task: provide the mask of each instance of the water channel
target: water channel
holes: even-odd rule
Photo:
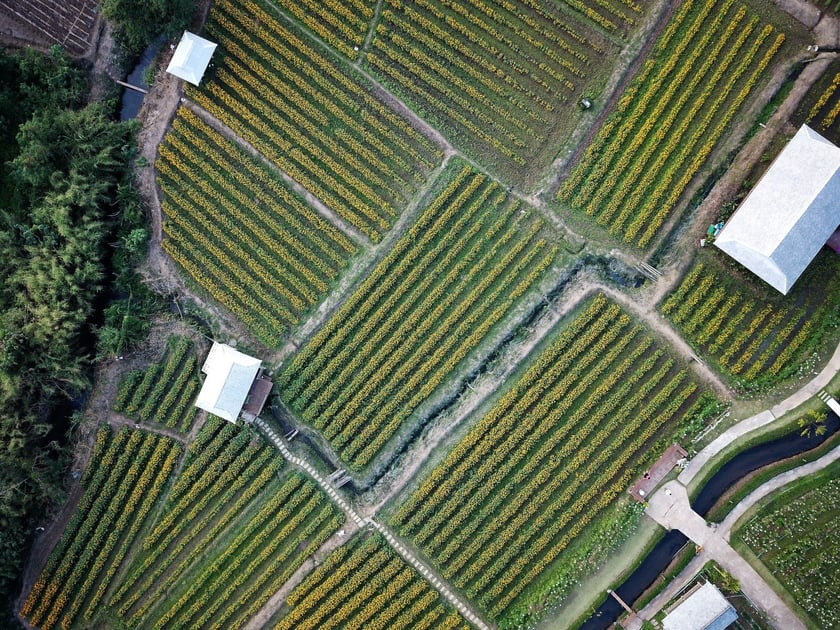
[[[154,60],[165,39],[162,35],[148,46],[141,56],[137,64],[126,79],[126,83],[145,89],[149,87],[145,80],[145,73]],[[145,94],[128,88],[124,88],[120,105],[120,120],[124,121],[132,119],[136,117],[142,105]]]
[[[725,464],[703,487],[691,504],[693,510],[702,516],[706,515],[722,495],[734,484],[745,476],[765,466],[814,449],[840,429],[840,417],[829,411],[825,434],[818,436],[813,432],[805,438],[796,432],[752,447],[738,454]],[[622,600],[631,604],[654,582],[688,540],[681,532],[672,529],[658,542],[636,569],[615,591]],[[615,622],[624,611],[618,602],[611,596],[580,626],[580,630],[603,630]]]

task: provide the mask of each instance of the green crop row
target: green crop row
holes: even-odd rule
[[[620,99],[614,112],[558,191],[559,201],[596,218],[597,222],[628,242],[643,248],[648,246],[672,212],[686,187],[704,163],[734,116],[740,109],[784,41],[784,35],[773,36],[773,28],[769,25],[759,28],[759,18],[730,0],[719,3],[708,0],[698,0],[683,4],[655,47],[654,53]]]
[[[378,533],[363,540],[356,539],[335,551],[286,598],[290,610],[280,619],[276,630],[296,629],[301,630],[342,628],[351,629],[390,629],[417,628],[464,629],[470,627],[457,612],[447,611],[439,595],[423,577],[409,566],[392,550]]]
[[[355,469],[363,469],[420,404],[440,387],[522,296],[539,281],[556,253],[539,234],[545,229],[540,221],[496,183],[466,166],[459,169],[418,220],[348,300],[285,368],[279,380],[287,401],[330,440],[342,458]]]
[[[206,29],[224,51],[211,78],[201,90],[189,90],[189,94],[203,107],[222,120],[348,222],[376,241],[390,228],[401,207],[441,156],[439,148],[379,101],[335,59],[325,55],[281,23],[258,2],[225,0],[214,5]]]
[[[646,451],[675,432],[675,426],[697,400],[697,386],[661,352],[653,347],[653,340],[614,304],[599,296],[533,360],[527,370],[396,511],[391,521],[435,562],[444,577],[466,592],[494,620],[501,621],[520,594],[542,576],[551,563],[587,525],[601,517],[655,453]]]
[[[173,337],[168,340],[167,349],[161,362],[153,364],[144,371],[131,371],[121,381],[114,405],[115,410],[128,416],[147,422],[156,422],[172,428],[178,427],[183,431],[188,430],[196,413],[193,404],[199,386],[197,360],[192,348],[192,343],[186,338]]]

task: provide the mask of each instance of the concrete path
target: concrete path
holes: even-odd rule
[[[445,582],[438,577],[428,566],[418,560],[386,527],[371,518],[370,522],[373,528],[380,532],[394,549],[410,564],[428,580],[441,595],[455,607],[460,614],[481,630],[489,630],[489,626],[485,623],[469,608],[459,599],[455,595]]]
[[[259,418],[253,423],[257,426],[265,433],[273,444],[278,448],[285,459],[303,470],[313,478],[337,505],[344,511],[345,515],[359,527],[363,527],[366,523],[362,518],[323,476],[315,470],[313,466],[303,459],[295,456],[290,452],[277,433],[266,423]]]
[[[330,497],[359,528],[369,525],[381,533],[392,547],[398,552],[403,559],[423,575],[436,590],[470,622],[481,630],[489,630],[489,626],[480,619],[477,614],[455,595],[450,587],[441,579],[426,565],[420,561],[382,524],[372,519],[363,519],[322,475],[310,464],[304,459],[293,455],[277,433],[265,422],[258,417],[254,423],[269,439],[278,449],[286,460],[305,471],[319,484]]]
[[[786,630],[805,630],[806,627],[787,605],[763,579],[728,543],[720,533],[709,527],[704,519],[691,509],[686,489],[677,479],[665,484],[651,499],[645,513],[668,529],[678,529],[704,550],[708,558],[714,560],[738,581],[745,595],[766,614],[774,627]]]
[[[730,541],[731,529],[742,515],[760,500],[779,489],[798,479],[815,473],[821,470],[840,459],[840,445],[817,460],[780,474],[763,484],[739,502],[718,526],[717,533]]]
[[[802,404],[819,393],[840,370],[840,344],[835,351],[822,371],[796,392],[775,406],[740,422],[723,433],[696,455],[691,460],[678,478],[683,485],[688,486],[699,472],[708,464],[711,459],[737,439],[756,429],[760,428]]]

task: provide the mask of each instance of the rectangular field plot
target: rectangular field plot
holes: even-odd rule
[[[536,0],[457,0],[404,2],[400,0],[385,0],[374,40],[364,62],[423,116],[453,136],[458,145],[484,162],[499,167],[507,176],[538,175],[556,155],[559,146],[579,118],[578,100],[587,87],[604,79],[620,47],[601,32],[624,33],[641,17],[642,7],[633,0],[568,0],[559,3]]]
[[[754,556],[751,560],[752,564],[763,565],[778,580],[810,618],[809,627],[830,628],[840,627],[840,610],[838,586],[840,582],[840,549],[837,536],[840,525],[840,465],[836,463],[820,474],[819,480],[798,483],[798,487],[790,487],[764,507],[737,532],[736,537],[747,546]]]
[[[196,414],[195,399],[200,388],[198,361],[190,339],[174,336],[169,339],[165,355],[160,362],[153,364],[145,371],[132,371],[121,380],[114,407],[117,412],[141,421],[158,423],[171,428],[176,428],[183,432],[189,430]]]
[[[507,625],[522,624],[524,615],[536,615],[532,603],[557,594],[534,596],[528,588],[538,584],[553,591],[561,581],[576,583],[587,570],[562,555],[589,526],[601,531],[608,529],[605,518],[617,518],[619,499],[631,482],[665,449],[683,420],[696,415],[705,403],[695,383],[620,307],[599,295],[531,361],[522,375],[396,510],[391,522],[431,559],[450,583],[461,590],[494,621]],[[597,545],[610,547],[615,542],[599,535]]]
[[[418,219],[331,319],[317,332],[282,371],[279,389],[289,405],[325,436],[342,459],[354,470],[364,469],[415,410],[455,374],[466,357],[479,346],[496,324],[512,311],[523,295],[535,287],[555,258],[556,248],[549,244],[557,238],[532,210],[513,198],[497,183],[456,161],[441,178],[446,184]]]
[[[241,628],[305,560],[343,524],[343,515],[312,481],[300,474],[283,472],[281,456],[246,429],[211,416],[191,445],[169,488],[171,474],[181,458],[182,448],[171,441],[139,431],[122,431],[111,442],[100,440],[85,479],[87,493],[51,559],[23,606],[23,614],[41,628],[51,628],[60,622],[66,628],[76,619],[88,627],[101,627],[106,619],[130,628],[203,627]],[[164,495],[162,509],[151,510]]]
[[[263,164],[246,154],[188,109],[181,107],[170,131],[161,147],[157,164],[157,180],[163,193],[164,229],[166,236],[162,246],[196,282],[241,320],[267,346],[276,347],[290,327],[299,321],[299,317],[322,299],[357,249],[357,245],[341,231],[309,207]]]
[[[840,259],[826,248],[813,262],[787,296],[756,289],[753,284],[761,282],[753,277],[752,282],[741,279],[712,259],[696,264],[685,277],[679,287],[662,302],[660,310],[678,326],[686,338],[706,356],[710,358],[742,388],[760,388],[788,378],[801,370],[806,361],[837,325],[835,296],[840,289]]]
[[[458,612],[447,607],[440,596],[422,576],[399,557],[378,533],[363,539],[358,537],[334,552],[289,595],[286,601],[287,611],[276,626],[276,630],[318,630],[330,628],[398,630],[412,628],[434,628],[438,630],[465,630],[471,627]]]
[[[146,520],[165,488],[182,453],[182,447],[171,439],[144,432],[125,429],[114,436],[108,426],[99,429],[93,454],[82,480],[84,493],[60,540],[54,548],[46,565],[23,604],[21,614],[29,623],[40,628],[69,627],[76,621],[84,621],[86,626],[104,603],[104,597]]]
[[[351,59],[357,58],[362,47],[373,17],[377,0],[270,0],[272,4],[298,19],[325,42]]]
[[[732,0],[688,0],[680,8],[657,42],[650,56],[619,100],[615,110],[558,191],[559,202],[592,217],[613,234],[641,248],[647,247],[676,207],[688,185],[703,166],[727,128],[755,88],[765,77],[769,65],[783,44],[785,37],[744,6]]]
[[[344,219],[376,242],[390,228],[402,207],[443,157],[440,149],[371,93],[361,76],[306,37],[287,27],[276,15],[252,0],[221,0],[213,5],[204,33],[219,45],[202,89],[187,89],[188,96],[231,128]]]

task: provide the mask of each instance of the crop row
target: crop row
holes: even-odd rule
[[[206,31],[219,42],[225,53],[216,63],[218,68],[203,89],[188,92],[198,103],[225,122],[282,169],[350,223],[377,241],[395,220],[397,208],[401,207],[440,157],[440,152],[430,141],[375,98],[338,60],[319,52],[255,2],[227,0],[214,4]]]
[[[813,119],[818,119],[821,129],[826,130],[831,128],[840,114],[840,97],[837,97],[837,90],[840,85],[840,73],[836,73],[830,84],[829,84],[820,95],[810,110],[806,121],[810,123]]]
[[[280,375],[287,401],[329,439],[344,460],[357,469],[364,467],[422,401],[429,397],[529,289],[539,280],[553,259],[554,251],[539,235],[543,224],[490,179],[464,166],[420,218],[340,310],[309,342]]]
[[[675,291],[665,299],[660,308],[700,349],[712,355],[723,370],[747,384],[778,377],[796,371],[806,352],[812,347],[811,338],[814,327],[821,327],[829,305],[822,305],[823,291],[815,293],[804,287],[796,292],[801,296],[769,300],[742,286],[736,286],[727,280],[727,275],[710,264],[698,263],[689,272]],[[810,284],[807,276],[802,285]],[[839,281],[832,279],[832,285]]]
[[[204,255],[214,257],[216,266],[232,284],[223,286],[217,277],[206,285],[201,278],[194,278],[235,313],[243,301],[254,308],[264,322],[270,322],[271,335],[263,340],[272,345],[300,315],[318,302],[357,247],[339,231],[306,207],[304,203],[268,173],[265,167],[240,151],[188,109],[181,108],[170,133],[161,148],[157,166],[159,183],[164,194],[165,227],[171,249],[179,253],[178,260],[192,258],[195,250],[202,247]]]
[[[537,3],[506,0],[447,0],[443,2],[390,0],[384,6],[366,63],[420,110],[434,112],[433,119],[450,121],[468,144],[477,144],[520,166],[525,166],[528,154],[546,142],[546,130],[553,125],[553,111],[579,89],[578,82],[585,80],[590,59],[603,51],[590,25],[567,14],[561,16]],[[641,8],[628,1],[638,12]]]
[[[210,419],[190,446],[183,466],[170,492],[164,507],[110,599],[109,606],[130,625],[148,624],[148,614],[163,614],[158,608],[173,606],[168,594],[184,582],[187,569],[214,552],[224,531],[229,531],[253,505],[260,505],[270,496],[286,497],[298,487],[291,483],[280,492],[277,477],[283,462],[270,447],[252,439],[250,430],[216,419]]]
[[[210,623],[217,627],[230,627],[232,618],[248,610],[259,609],[274,592],[273,588],[282,584],[340,525],[343,519],[337,508],[326,500],[326,496],[315,483],[295,475],[287,480],[275,493],[267,496],[252,516],[238,525],[230,543],[215,546],[211,552],[205,552],[200,570],[190,572],[188,578],[181,580],[177,598],[173,596],[144,621],[155,628],[195,626],[200,627]]]
[[[836,534],[840,528],[840,515],[837,510],[840,503],[840,480],[835,477],[805,491],[796,491],[797,496],[784,496],[784,500],[778,500],[763,509],[736,534],[749,546],[762,563],[785,587],[819,627],[837,627],[840,622],[840,614],[837,607],[837,585],[840,578],[838,547]]]
[[[376,534],[363,540],[357,539],[336,550],[287,597],[288,613],[279,620],[277,630],[293,629],[297,630],[342,628],[351,629],[367,629],[440,628],[444,630],[470,627],[457,612],[447,610],[441,601],[440,596],[415,570],[407,565],[397,556],[380,535]]]
[[[558,200],[597,218],[597,222],[629,242],[645,248],[667,219],[685,189],[702,165],[784,41],[783,34],[772,37],[773,29],[769,24],[759,29],[759,19],[731,0],[719,4],[706,0],[684,3],[673,20],[680,27],[666,30],[656,47],[653,58],[647,61],[588,150],[558,191]]]
[[[181,447],[170,439],[139,431],[122,430],[114,439],[109,439],[110,430],[102,428],[96,443],[107,443],[89,464],[88,485],[62,537],[22,606],[21,615],[34,625],[44,628],[53,628],[60,622],[63,627],[70,627],[87,601],[83,616],[88,622],[97,611],[99,603],[124,559],[138,532],[164,489],[181,453]]]
[[[392,522],[427,554],[451,583],[463,590],[495,620],[501,620],[515,599],[545,572],[549,565],[587,525],[599,517],[654,454],[647,452],[655,440],[667,437],[696,398],[696,387],[628,316],[602,296],[598,297],[534,360],[527,370],[396,511]]]
[[[350,58],[355,59],[358,55],[374,13],[375,0],[273,0],[273,4],[298,19],[328,44]]]
[[[121,382],[114,405],[115,411],[148,422],[156,422],[172,428],[178,427],[183,431],[188,430],[195,416],[196,411],[193,405],[199,386],[197,359],[191,342],[185,338],[172,337],[168,341],[166,353],[160,362],[153,364],[144,371],[135,370],[127,374]]]

